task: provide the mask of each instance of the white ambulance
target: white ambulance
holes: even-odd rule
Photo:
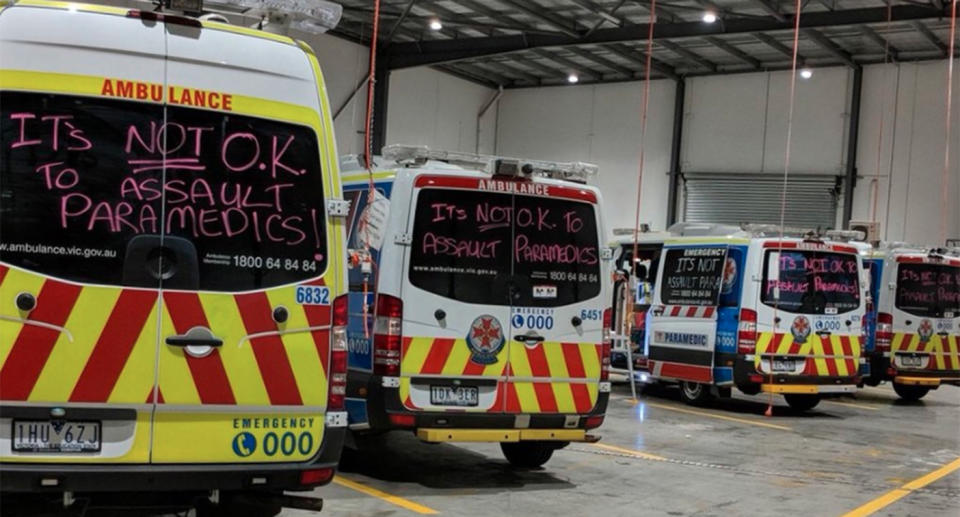
[[[350,428],[359,435],[406,428],[426,442],[499,442],[509,462],[522,467],[540,466],[568,442],[596,440],[588,432],[602,423],[608,398],[609,344],[605,341],[608,259],[600,244],[604,234],[599,189],[585,184],[585,174],[596,171],[594,166],[517,160],[415,147],[389,146],[371,176],[357,163],[342,166],[345,195],[351,202],[349,242],[354,265],[350,272],[349,377],[347,399]]]
[[[641,236],[641,251],[663,246],[653,259],[654,266],[646,278],[653,292],[646,315],[643,352],[638,362],[646,365],[650,379],[679,383],[684,402],[701,405],[714,395],[729,396],[732,386],[748,394],[770,392],[783,394],[792,407],[802,410],[813,408],[822,396],[854,392],[858,382],[866,295],[862,263],[857,248],[846,242],[827,240],[802,231],[789,230],[781,240],[778,227],[756,226],[742,228],[711,224],[681,223],[670,228],[671,237],[662,241]],[[633,236],[621,237],[623,251],[632,249]]]
[[[869,356],[870,376],[866,382],[874,385],[885,380],[893,382],[893,388],[900,397],[907,400],[917,400],[942,384],[960,385],[960,249],[934,249],[898,244],[879,246],[866,261],[874,279],[873,292],[876,308],[872,315],[872,333],[867,337],[873,346]]]
[[[174,510],[199,498],[214,502],[208,513],[272,514],[291,501],[285,490],[309,490],[332,481],[346,429],[344,397],[346,373],[346,256],[341,193],[331,115],[317,58],[307,46],[284,36],[170,13],[42,0],[0,3],[0,485],[5,511],[30,492],[69,503],[111,491],[126,504],[163,504]]]

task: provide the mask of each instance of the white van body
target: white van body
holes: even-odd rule
[[[351,272],[350,379],[347,403],[351,428],[360,433],[402,428],[411,429],[424,441],[493,441],[558,447],[565,443],[592,439],[586,431],[601,424],[610,386],[605,377],[609,345],[604,343],[603,318],[609,299],[607,279],[609,262],[601,246],[604,231],[599,190],[584,184],[533,175],[507,176],[490,173],[494,158],[398,146],[387,150],[370,176],[356,164],[351,171],[344,165],[345,196],[353,202],[348,243],[355,255],[370,250],[372,264],[365,277],[361,258]],[[391,154],[401,154],[399,161],[389,161]],[[376,192],[371,206],[370,181]]]
[[[915,247],[904,245],[882,245],[873,252],[869,261],[879,282],[874,286],[876,310],[873,337],[873,352],[870,356],[871,383],[886,380],[893,381],[895,389],[901,397],[915,400],[942,384],[960,384],[960,251]]]
[[[674,237],[664,240],[655,273],[649,277],[655,285],[644,336],[644,356],[651,378],[680,383],[685,401],[698,404],[714,393],[726,394],[733,385],[748,394],[766,391],[784,394],[793,407],[810,408],[824,394],[855,392],[861,359],[861,337],[866,297],[859,250],[845,242],[793,237],[780,238],[773,232],[712,225],[681,224],[671,228]],[[623,237],[624,250],[632,247],[632,237]],[[650,246],[650,238],[639,241]]]
[[[310,48],[284,36],[166,13],[74,3],[27,0],[0,6],[0,89],[3,130],[0,153],[0,483],[2,491],[155,491],[200,493],[219,489],[225,503],[233,492],[255,490],[272,494],[326,484],[332,479],[346,429],[342,392],[345,383],[346,265],[342,219],[326,209],[329,201],[342,199],[332,123],[321,70]]]

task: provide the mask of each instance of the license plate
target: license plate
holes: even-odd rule
[[[101,422],[97,421],[58,421],[26,420],[13,420],[13,450],[17,452],[38,453],[87,453],[100,451],[102,435]]]
[[[903,367],[921,367],[923,363],[923,358],[920,356],[914,356],[900,355],[900,362]]]
[[[477,387],[463,386],[431,386],[430,390],[431,404],[438,406],[454,406],[459,407],[478,406],[479,402],[479,391]]]
[[[773,372],[793,372],[795,367],[795,360],[784,360],[774,359],[772,362],[772,368]]]

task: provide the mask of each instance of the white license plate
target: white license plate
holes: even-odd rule
[[[478,406],[479,402],[479,391],[477,387],[463,386],[430,386],[430,392],[431,404],[437,406],[454,406],[459,407]]]
[[[795,368],[795,360],[782,360],[774,359],[772,362],[772,372],[793,372]]]
[[[81,453],[99,452],[101,448],[102,432],[100,421],[67,421],[13,420],[13,450],[17,452],[38,453]]]
[[[923,363],[923,358],[920,356],[913,356],[901,355],[899,358],[900,362],[903,367],[921,367]]]

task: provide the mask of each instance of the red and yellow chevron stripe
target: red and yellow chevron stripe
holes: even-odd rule
[[[891,346],[891,352],[912,352],[927,353],[931,355],[931,359],[928,363],[927,370],[960,370],[960,335],[952,334],[944,337],[936,334],[932,335],[926,342],[922,342],[918,333],[903,333],[899,332],[894,334]]]
[[[858,374],[861,351],[860,336],[834,335],[823,337],[813,333],[809,335],[804,343],[796,343],[790,333],[761,332],[758,337],[754,362],[755,367],[759,368],[762,356],[784,355],[805,357],[806,363],[802,375],[837,377],[847,377]]]
[[[576,343],[544,342],[532,347],[511,343],[499,354],[495,363],[482,365],[470,361],[470,352],[465,339],[417,337],[404,337],[401,365],[400,396],[406,408],[420,410],[411,399],[411,377],[432,376],[457,378],[468,377],[483,377],[497,380],[496,394],[491,407],[473,408],[457,408],[456,411],[488,412],[584,414],[590,412],[597,402],[601,364],[602,346],[592,343]]]
[[[296,304],[294,286],[240,294],[163,291],[162,302],[157,290],[82,285],[49,278],[0,264],[0,399],[5,403],[95,403],[134,407],[149,417],[153,402],[158,403],[152,455],[155,462],[178,457],[193,462],[239,460],[216,451],[205,453],[190,445],[197,431],[184,425],[184,412],[229,428],[212,414],[245,414],[252,408],[259,412],[311,414],[321,423],[327,396],[330,306]],[[194,326],[206,326],[225,343],[205,357],[192,357],[181,347],[165,345],[164,337],[184,333]],[[37,306],[28,316],[15,307],[16,295],[22,292],[35,293]],[[111,461],[146,461],[147,444],[135,444],[129,456]],[[271,318],[273,307],[284,305],[290,316],[281,326]],[[289,457],[276,457],[273,461],[291,461]],[[311,283],[323,285],[322,278]]]

